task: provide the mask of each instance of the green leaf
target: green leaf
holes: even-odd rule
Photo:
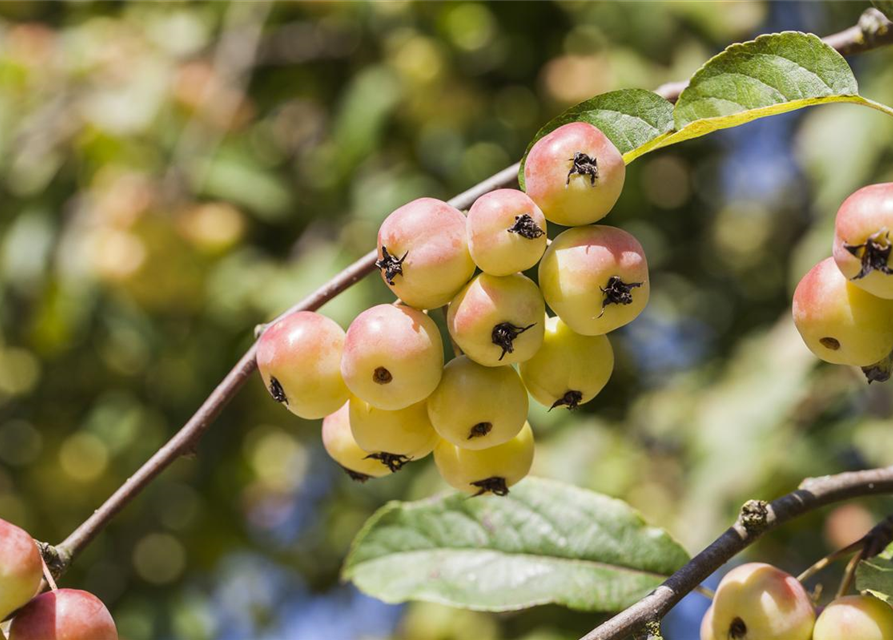
[[[559,127],[572,122],[586,122],[599,128],[612,142],[623,155],[674,129],[673,128],[673,104],[662,97],[650,91],[639,89],[625,89],[598,95],[572,107],[550,121],[538,131],[525,152],[519,171],[519,183],[524,189],[524,164],[531,147],[541,138]]]
[[[871,0],[872,5],[882,12],[888,19],[893,20],[893,0]]]
[[[856,571],[856,587],[858,591],[867,591],[874,596],[887,602],[893,604],[893,558],[893,545],[889,545],[882,553],[874,557],[860,562]]]
[[[515,610],[551,602],[586,611],[618,611],[643,597],[688,560],[686,552],[665,531],[647,525],[636,511],[623,502],[570,485],[531,477],[511,489],[507,497],[484,496],[475,498],[454,494],[413,503],[390,503],[373,515],[356,538],[342,574],[364,592],[389,603],[420,600],[485,611]]]
[[[893,110],[858,95],[857,82],[844,58],[835,50],[815,35],[796,32],[784,32],[761,36],[753,41],[733,45],[707,62],[691,79],[689,85],[680,95],[674,113],[676,131],[655,140],[630,154],[634,158],[655,149],[705,135],[717,130],[737,126],[756,119],[819,104],[834,103],[853,103],[877,109],[893,115]]]

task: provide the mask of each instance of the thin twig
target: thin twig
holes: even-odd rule
[[[203,434],[255,370],[256,342],[248,350],[184,426],[145,463],[84,522],[55,549],[59,559],[60,575],[101,530],[155,478],[181,456],[193,453]],[[315,310],[363,278],[374,270],[378,252],[373,250],[358,260],[316,291],[278,317],[280,318],[297,310]],[[860,22],[858,33],[852,29],[830,36],[826,40],[839,50],[851,53],[858,53],[893,42],[893,35],[889,28],[868,38]],[[487,192],[514,184],[520,164],[515,163],[450,200],[450,204],[460,209],[467,209],[479,197]],[[673,102],[678,96],[684,82],[659,88],[657,92]],[[660,589],[648,598],[658,597],[660,602],[670,602],[666,611],[682,596],[671,590],[668,597]],[[691,592],[704,578],[692,583],[670,584],[678,589],[684,586]],[[588,639],[615,637],[589,634]],[[710,547],[696,558],[713,553]],[[723,547],[723,563],[729,557]]]
[[[863,551],[861,550],[851,558],[847,565],[842,579],[836,594],[835,598],[839,598],[845,595],[849,591],[855,577],[856,569],[859,563],[863,558]]]

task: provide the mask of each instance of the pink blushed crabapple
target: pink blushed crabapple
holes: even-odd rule
[[[544,332],[545,305],[540,290],[532,280],[520,274],[499,277],[483,273],[475,277],[451,302],[447,315],[447,327],[452,338],[467,356],[479,364],[492,367],[522,362],[532,357],[541,346]]]
[[[350,392],[377,408],[388,410],[402,409],[427,398],[439,384],[444,361],[443,344],[437,325],[421,311],[402,305],[382,305],[372,307],[358,315],[347,330],[341,364],[342,376]]]
[[[352,397],[349,402],[349,420],[352,434],[359,447],[369,453],[371,459],[376,459],[393,471],[397,471],[407,462],[420,459],[431,453],[438,439],[438,435],[431,424],[428,414],[426,402],[422,401],[405,408],[393,411],[378,409],[356,397]]]
[[[874,597],[865,595],[856,595],[837,598],[824,609],[817,619],[813,633],[813,640],[893,640],[893,608],[888,604]]]
[[[534,457],[534,442],[533,431],[527,422],[516,436],[505,443],[484,449],[472,450],[462,448],[446,440],[440,440],[434,451],[435,463],[442,478],[453,487],[463,492],[474,495],[481,495],[487,493],[503,496],[509,492],[509,488],[521,480],[529,473]]]
[[[523,192],[512,189],[501,189],[483,195],[474,202],[467,216],[467,230],[469,249],[473,260],[483,272],[497,276],[506,276],[526,270],[536,265],[547,247],[546,219],[537,205]]]
[[[819,358],[830,363],[861,366],[869,366],[883,359],[893,350],[893,300],[887,300],[876,297],[850,283],[837,267],[832,258],[827,258],[811,269],[800,281],[793,296],[792,311],[795,324],[807,347]]]
[[[650,292],[647,261],[642,247],[632,235],[618,228],[602,225],[593,225],[566,230],[553,240],[539,265],[539,284],[547,304],[571,330],[583,335],[598,335],[608,333],[634,320],[647,305]]]
[[[404,304],[420,309],[430,309],[445,305],[473,275],[475,266],[468,249],[465,216],[457,209],[444,202],[431,198],[420,198],[400,207],[389,215],[381,225],[378,235],[378,259],[376,263],[386,284]]]
[[[349,392],[342,378],[340,367],[345,337],[345,331],[332,320],[320,314],[306,310],[290,314],[267,328],[259,339],[256,359],[259,371],[269,392],[274,399],[283,404],[293,413],[305,419],[319,419],[335,411],[347,401]]]
[[[29,534],[20,528],[4,520],[0,520],[0,621],[27,603],[38,591],[42,577],[42,559],[37,545]]]
[[[770,565],[762,563],[749,563],[734,568],[722,578],[714,598],[712,607],[712,631],[714,639],[745,640],[810,640],[815,620],[815,611],[809,596],[801,584],[792,576]]]
[[[893,299],[893,265],[890,261],[893,238],[889,237],[893,229],[893,182],[862,187],[846,199],[836,214],[833,255],[838,268],[852,284],[876,296],[887,299]]]
[[[537,203],[548,221],[567,226],[576,226],[594,223],[609,213],[621,194],[625,178],[625,164],[619,149],[597,128],[589,123],[575,122],[557,128],[536,142],[528,153],[524,168],[525,190],[532,200]]]
[[[370,479],[384,476],[392,473],[391,469],[379,460],[371,457],[369,453],[359,446],[353,436],[350,421],[349,403],[345,403],[342,407],[332,414],[324,418],[322,424],[322,441],[327,454],[345,471],[352,480],[359,482],[365,482]]]
[[[543,345],[532,358],[519,365],[520,375],[528,391],[542,405],[552,408],[564,406],[572,410],[590,401],[604,388],[611,376],[614,365],[614,353],[606,335],[584,336],[573,331],[557,316],[546,320]]]
[[[485,367],[464,356],[459,356],[446,364],[440,384],[427,401],[427,410],[432,424],[440,437],[462,448],[478,450],[501,444],[516,436],[526,421],[529,405],[528,394],[517,372],[511,366],[495,367]]]
[[[61,589],[45,593],[31,600],[15,617],[10,628],[9,640],[118,640],[118,635],[113,618],[103,603],[96,597],[88,592],[70,589]]]

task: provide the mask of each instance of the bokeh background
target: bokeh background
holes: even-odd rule
[[[855,23],[866,2],[621,3],[470,2],[256,3],[0,2],[0,515],[46,541],[59,542],[180,427],[249,345],[255,324],[268,320],[372,247],[378,223],[394,208],[418,196],[450,197],[518,159],[538,127],[569,105],[601,92],[683,79],[726,44],[784,28],[827,34]],[[789,319],[790,294],[801,274],[830,251],[833,216],[842,198],[863,184],[893,180],[893,121],[876,112],[843,104],[772,118],[648,155],[630,166],[624,195],[609,220],[636,234],[646,248],[653,275],[652,300],[644,316],[612,337],[618,358],[614,377],[598,399],[576,414],[531,409],[538,440],[535,472],[624,498],[695,551],[724,529],[744,500],[789,492],[802,477],[893,463],[892,386],[866,385],[857,370],[820,365],[802,346]],[[385,606],[338,582],[338,571],[350,541],[366,518],[387,500],[420,498],[444,489],[430,459],[363,487],[352,483],[322,453],[318,422],[302,422],[269,400],[259,379],[251,381],[202,440],[197,458],[179,461],[120,515],[79,560],[63,584],[92,590],[110,606],[125,640],[575,639],[600,618],[551,606],[496,616],[429,605]],[[863,533],[891,504],[868,500],[814,514],[768,537],[747,554],[796,572]],[[852,59],[864,95],[893,104],[893,48]],[[323,308],[345,327],[361,309],[390,298],[381,280],[373,276]],[[707,601],[695,594],[666,620],[670,640],[691,639]],[[822,577],[832,592],[837,582],[833,571]]]

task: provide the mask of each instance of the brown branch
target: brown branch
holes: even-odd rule
[[[770,503],[746,503],[737,521],[709,546],[698,554],[654,591],[643,599],[615,616],[584,636],[581,640],[619,640],[635,633],[647,624],[660,620],[685,596],[730,559],[752,544],[762,535],[799,516],[829,504],[861,496],[893,493],[893,466],[885,468],[846,473],[804,480],[797,490]]]
[[[256,342],[238,362],[185,425],[83,523],[59,545],[50,548],[56,559],[55,569],[58,576],[64,572],[73,560],[105,526],[157,476],[180,457],[194,452],[201,437],[213,421],[243,385],[256,368],[255,356]],[[373,271],[376,252],[372,251],[361,258],[316,291],[280,316],[299,310],[315,310]],[[837,49],[850,53],[856,53],[891,43],[890,28],[874,16],[876,27],[868,26],[868,20],[863,18],[857,26],[825,39]],[[520,163],[515,163],[450,200],[451,205],[466,210],[480,196],[495,189],[509,186],[515,183]],[[657,92],[673,102],[687,83],[673,83],[659,88]]]

